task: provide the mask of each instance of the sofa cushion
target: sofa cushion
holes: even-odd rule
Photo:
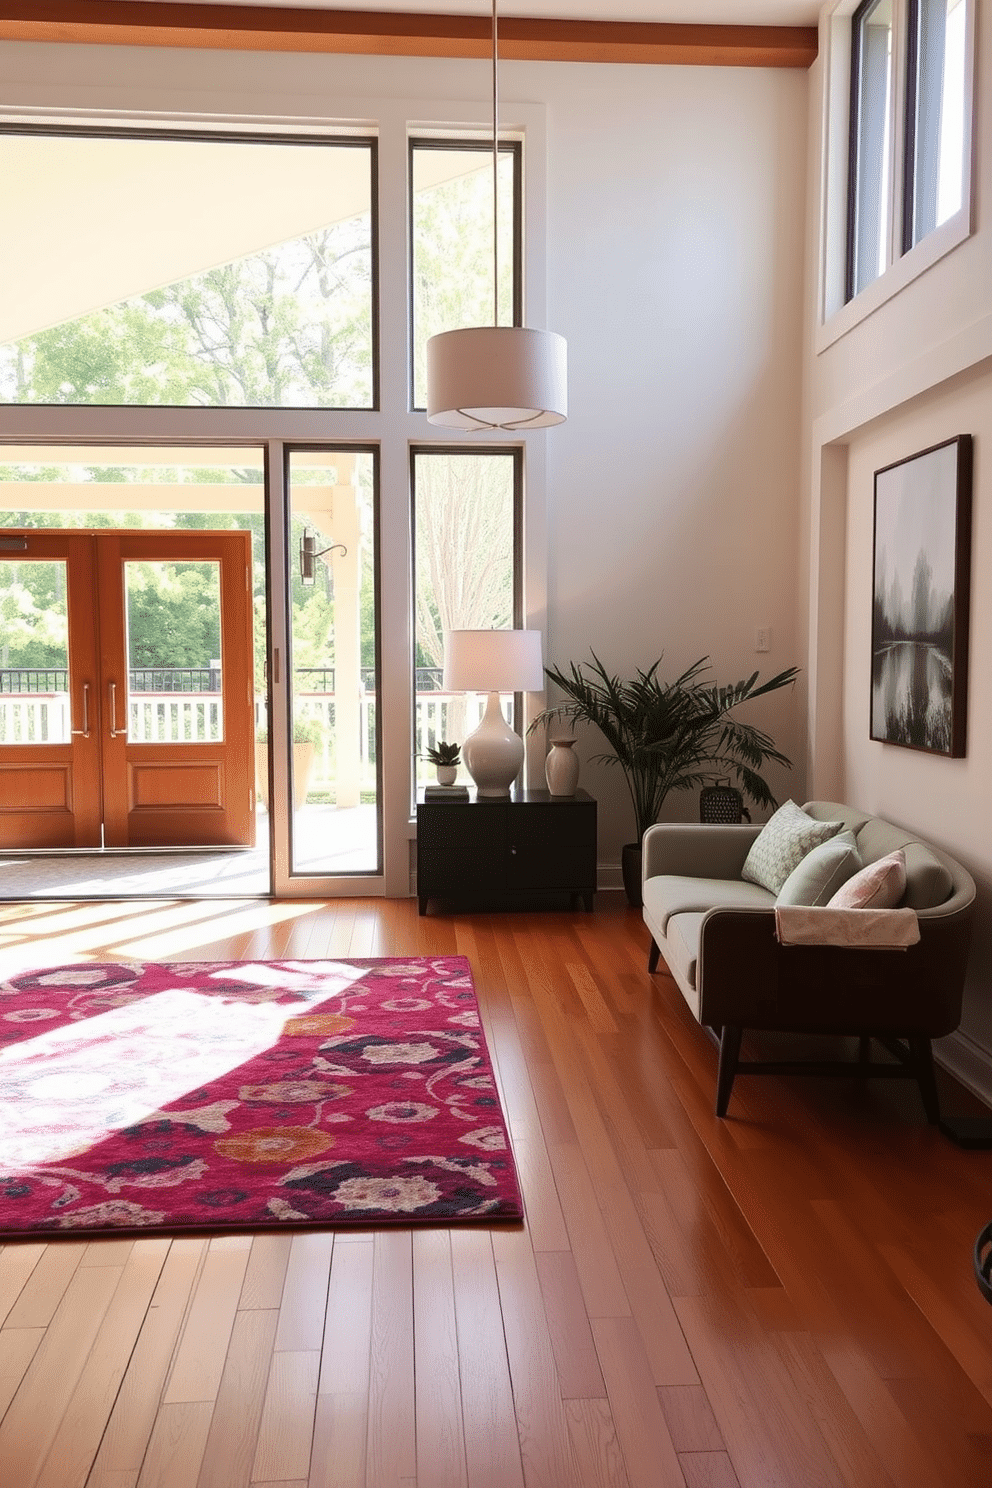
[[[812,849],[800,862],[787,879],[777,897],[777,904],[787,906],[821,907],[826,905],[837,890],[863,866],[853,831],[843,831]]]
[[[673,974],[694,989],[697,985],[696,977],[701,926],[705,915],[701,912],[687,912],[672,916],[669,920],[665,951],[666,962]]]
[[[863,868],[840,887],[829,902],[828,907],[834,909],[882,910],[895,908],[902,901],[906,885],[906,865],[903,849],[898,849]]]
[[[953,891],[953,880],[950,872],[931,849],[908,832],[880,818],[871,818],[857,833],[858,849],[865,864],[875,861],[900,848],[904,851],[906,863],[906,886],[904,900],[906,906],[919,910],[934,908],[944,903]]]
[[[774,894],[778,894],[791,873],[814,847],[834,836],[841,830],[842,822],[823,822],[812,819],[790,799],[774,813],[750,848],[742,870],[742,879],[762,886]]]
[[[871,818],[870,814],[843,803],[813,800],[805,802],[802,807],[803,811],[814,819],[820,821],[840,821],[843,830],[849,830],[857,834]]]
[[[675,875],[660,875],[645,880],[643,887],[644,917],[651,928],[666,937],[671,915],[693,912],[703,913],[712,907],[742,908],[773,907],[775,897],[760,885],[733,880],[687,877]]]

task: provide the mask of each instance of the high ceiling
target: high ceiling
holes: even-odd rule
[[[816,24],[821,0],[498,0],[499,15],[516,17],[664,23],[807,26]],[[351,0],[347,4],[326,3],[322,0],[238,0],[238,3],[329,9],[473,15],[491,14],[491,5],[484,0],[387,0]],[[224,3],[224,0],[205,0],[205,3]],[[143,0],[153,5],[157,0]]]

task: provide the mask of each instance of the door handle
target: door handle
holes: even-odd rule
[[[71,734],[75,736],[90,737],[89,715],[89,704],[90,682],[83,682],[83,725],[82,729],[72,729]]]
[[[111,720],[110,737],[118,737],[127,733],[126,727],[122,729],[117,729],[116,712],[116,682],[110,682],[109,687]]]

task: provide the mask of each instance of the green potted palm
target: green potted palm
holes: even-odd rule
[[[533,722],[530,730],[561,719],[595,725],[610,748],[593,759],[621,767],[633,806],[637,839],[623,848],[624,885],[631,904],[640,904],[640,846],[645,830],[659,819],[665,800],[671,791],[698,789],[718,778],[734,778],[743,794],[760,808],[778,805],[759,771],[770,763],[791,766],[767,734],[731,716],[739,706],[795,682],[799,668],[791,667],[759,685],[757,672],[745,680],[722,687],[707,680],[709,657],[696,661],[671,683],[660,680],[658,673],[663,657],[626,680],[609,673],[593,651],[591,663],[569,664],[568,672],[554,667],[545,668],[548,677],[568,699],[544,710]]]

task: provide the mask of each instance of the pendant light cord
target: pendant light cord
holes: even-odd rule
[[[497,14],[497,0],[493,0],[492,9],[492,89],[493,111],[493,259],[494,281],[494,326],[498,328],[499,322],[498,200],[498,71],[497,67],[498,47]]]

